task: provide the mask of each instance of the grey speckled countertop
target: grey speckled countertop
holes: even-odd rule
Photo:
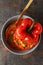
[[[1,33],[0,36],[0,65],[43,65],[43,34],[42,32],[41,40],[39,45],[35,51],[30,54],[22,56],[18,56],[14,55],[11,53],[6,50],[8,49],[5,49],[1,41]],[[28,1],[29,0],[0,0],[0,33],[2,28],[2,27],[4,23],[5,23],[7,19],[15,15],[21,14],[19,13],[21,12]],[[34,1],[30,7],[25,14],[32,17],[33,18],[41,23],[43,27],[43,0],[34,0]]]

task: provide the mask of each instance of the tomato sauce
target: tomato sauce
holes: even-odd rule
[[[19,22],[19,25],[18,23],[16,27],[15,24],[16,20],[13,20],[12,23],[10,23],[6,29],[5,35],[6,41],[11,48],[15,50],[22,50],[18,48],[13,41],[15,41],[13,39],[13,35],[17,27],[19,26],[23,19],[22,18]]]

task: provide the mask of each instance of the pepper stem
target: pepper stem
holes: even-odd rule
[[[29,29],[28,28],[28,32],[32,30],[33,27],[35,22],[33,20],[33,22]]]

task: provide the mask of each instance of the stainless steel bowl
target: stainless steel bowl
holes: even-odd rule
[[[5,39],[5,35],[4,35],[6,27],[13,21],[11,20],[13,20],[17,19],[19,15],[15,15],[17,16],[14,16],[8,19],[4,24],[1,31],[1,39],[3,44],[6,49],[9,49],[7,50],[14,54],[19,55],[23,55],[28,54],[35,50],[38,46],[40,42],[41,38],[41,34],[38,42],[39,43],[35,44],[37,45],[32,48],[28,50],[24,51],[16,51],[9,46]],[[23,17],[23,19],[26,18],[30,18],[33,22],[33,18],[29,17],[30,16],[23,15],[22,19]]]

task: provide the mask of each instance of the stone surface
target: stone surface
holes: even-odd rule
[[[6,21],[7,19],[15,15],[21,14],[19,13],[21,12],[28,1],[29,0],[0,0],[0,65],[43,65],[43,32],[42,34],[41,41],[38,47],[35,51],[30,54],[23,56],[18,56],[14,55],[11,53],[6,50],[8,49],[5,49],[1,41],[1,30],[3,25]],[[25,14],[29,16],[30,16],[36,20],[38,20],[42,25],[43,27],[43,0],[34,0],[34,1],[30,7],[26,12]]]

